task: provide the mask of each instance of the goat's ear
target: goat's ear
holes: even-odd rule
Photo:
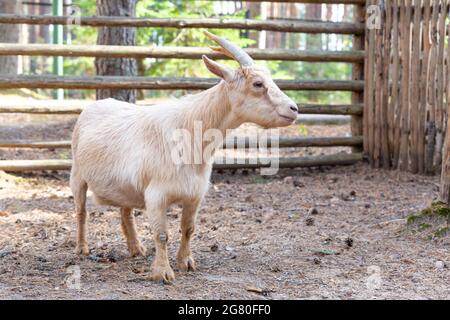
[[[234,71],[230,68],[224,65],[218,63],[208,58],[207,56],[203,55],[202,58],[205,65],[208,69],[211,72],[226,81],[230,81],[232,80],[234,75]]]

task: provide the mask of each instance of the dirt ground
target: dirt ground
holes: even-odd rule
[[[368,165],[362,163],[354,166],[293,169],[282,169],[276,176],[264,177],[257,171],[214,172],[212,183],[198,216],[196,236],[193,241],[193,252],[199,269],[193,273],[181,273],[176,270],[174,258],[179,244],[180,208],[172,207],[168,212],[170,223],[170,259],[176,273],[176,280],[170,286],[147,280],[154,249],[150,227],[142,212],[135,211],[140,238],[149,252],[148,258],[130,258],[121,231],[117,209],[96,205],[88,198],[90,257],[78,257],[73,252],[75,245],[75,218],[67,172],[49,172],[18,174],[0,173],[0,299],[320,299],[427,299],[450,298],[449,238],[430,240],[412,232],[406,224],[406,217],[428,206],[437,195],[439,177],[420,176],[402,172],[371,169]],[[0,139],[64,140],[69,138],[76,117],[62,117],[1,115]],[[70,158],[70,150],[2,149],[0,159]],[[307,134],[311,136],[346,135],[349,126],[312,126],[307,128],[293,128],[283,131],[283,135]],[[303,148],[286,150],[283,154],[304,155],[344,151],[348,148]],[[79,270],[79,283],[76,276]]]
[[[448,240],[433,241],[421,238],[406,229],[404,217],[425,207],[437,194],[438,179],[391,171],[372,170],[365,164],[346,167],[282,170],[278,175],[264,178],[256,172],[215,173],[198,217],[193,249],[199,268],[197,272],[184,274],[176,271],[176,280],[171,286],[147,281],[153,249],[151,232],[142,212],[136,211],[140,237],[151,254],[146,258],[130,258],[120,230],[120,219],[116,209],[88,203],[90,228],[89,232],[91,255],[82,259],[74,254],[75,220],[67,173],[54,174],[1,175],[0,184],[0,299],[62,299],[66,298],[99,299],[236,299],[323,299],[395,298],[406,299],[449,298],[449,269],[437,262],[449,263]],[[174,207],[169,210],[171,242],[169,253],[173,267],[179,239],[180,208]],[[74,265],[79,267],[81,277],[79,291],[69,286]]]

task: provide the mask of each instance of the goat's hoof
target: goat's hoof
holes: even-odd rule
[[[189,256],[185,257],[178,257],[177,261],[178,265],[178,267],[180,270],[181,271],[187,272],[188,271],[195,271],[196,269],[195,261],[194,260],[192,256]]]
[[[131,256],[132,257],[143,256],[144,258],[147,254],[146,249],[140,244],[138,244],[134,246],[129,248],[129,249]]]
[[[172,268],[168,265],[166,266],[153,266],[152,268],[152,272],[149,278],[153,281],[160,282],[161,280],[164,284],[168,284],[172,282],[175,278],[174,272],[173,272]]]
[[[74,252],[75,254],[80,255],[85,255],[85,256],[89,255],[89,248],[87,243],[80,243],[82,244],[77,244],[75,249]]]

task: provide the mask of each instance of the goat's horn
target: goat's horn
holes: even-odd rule
[[[205,35],[220,45],[225,51],[221,51],[221,52],[235,59],[242,67],[249,66],[253,65],[253,61],[251,57],[241,48],[232,43],[225,39],[217,36],[207,31],[204,31]]]
[[[221,47],[213,46],[209,46],[210,49],[218,53],[220,53],[224,55],[229,57],[230,58],[234,59],[234,58],[228,51]]]

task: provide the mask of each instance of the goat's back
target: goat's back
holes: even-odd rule
[[[172,192],[175,196],[190,193],[194,195],[202,193],[206,190],[210,172],[209,166],[203,170],[187,166],[178,167],[172,160],[170,152],[171,144],[171,134],[176,127],[176,122],[179,111],[178,107],[170,104],[157,106],[144,107],[112,99],[106,99],[97,101],[86,107],[80,115],[75,127],[72,140],[73,162],[73,174],[79,175],[102,203],[119,206],[142,207],[144,199],[143,192],[151,182],[166,189],[164,192]]]

